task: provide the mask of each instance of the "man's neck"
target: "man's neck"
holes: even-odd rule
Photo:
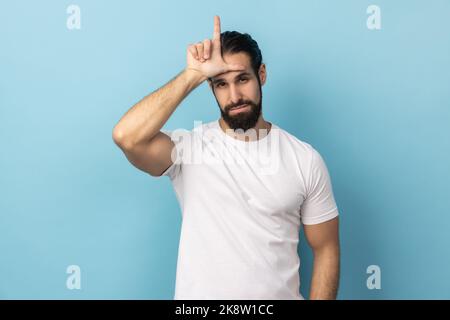
[[[225,133],[234,138],[239,140],[246,141],[252,141],[261,139],[265,137],[270,131],[272,127],[272,124],[268,122],[263,119],[262,114],[258,120],[255,126],[243,133],[242,130],[238,130],[238,132],[234,131],[228,125],[222,118],[219,119],[219,123],[221,128]],[[255,132],[250,132],[252,128]],[[256,131],[256,138],[254,133],[255,133]]]

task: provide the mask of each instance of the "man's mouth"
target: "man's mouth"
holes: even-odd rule
[[[249,109],[249,105],[247,104],[243,104],[238,106],[237,106],[230,109],[229,113],[232,114],[240,113],[241,112],[245,111]]]

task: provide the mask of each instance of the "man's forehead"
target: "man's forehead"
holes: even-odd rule
[[[253,75],[252,74],[251,70],[243,69],[245,70],[234,71],[230,71],[217,75],[211,79],[213,83],[226,80],[231,80],[245,75],[249,76]]]

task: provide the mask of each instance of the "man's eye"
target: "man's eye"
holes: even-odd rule
[[[245,82],[249,79],[245,78],[242,78],[238,80],[241,82]]]
[[[222,82],[220,83],[219,83],[215,86],[220,87],[222,87],[226,84]]]

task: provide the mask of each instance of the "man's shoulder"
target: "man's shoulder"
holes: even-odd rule
[[[280,136],[282,136],[284,140],[281,143],[286,146],[287,152],[291,154],[295,154],[295,159],[300,163],[306,168],[318,168],[322,170],[325,166],[325,162],[324,159],[319,151],[309,143],[299,138],[293,134],[283,129],[279,128],[280,130]],[[289,152],[292,151],[293,153]]]
[[[275,124],[273,129],[278,130],[281,143],[282,142],[286,142],[293,147],[296,151],[301,152],[310,153],[310,154],[315,151],[316,151],[314,147],[312,145],[302,138],[300,138],[289,131],[276,125]]]
[[[215,121],[211,121],[203,123],[204,122],[199,121],[194,123],[194,127],[191,132],[195,134],[200,133],[202,133],[207,130],[212,129],[217,129],[219,128],[218,124],[218,120],[213,120]]]

